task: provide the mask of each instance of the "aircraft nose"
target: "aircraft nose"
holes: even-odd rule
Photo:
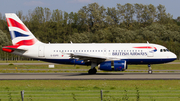
[[[175,60],[177,59],[177,58],[176,54],[175,54],[171,52],[171,56],[169,56]]]

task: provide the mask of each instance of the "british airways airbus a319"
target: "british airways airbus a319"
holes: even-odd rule
[[[98,66],[100,70],[109,71],[122,71],[126,70],[129,64],[147,64],[149,69],[148,68],[148,73],[152,74],[151,64],[157,64],[170,62],[176,60],[177,56],[173,53],[169,51],[166,47],[157,44],[143,43],[72,43],[50,44],[46,44],[39,41],[24,24],[17,16],[16,14],[12,13],[5,13],[6,17],[13,45],[9,46],[6,46],[2,48],[3,51],[11,53],[18,55],[27,57],[39,60],[55,63],[62,64],[85,65],[91,65],[91,69],[89,69],[88,73],[91,74],[96,74],[97,71],[95,67]]]

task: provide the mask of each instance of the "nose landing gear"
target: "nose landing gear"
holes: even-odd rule
[[[152,74],[152,69],[150,63],[148,66],[148,74]]]

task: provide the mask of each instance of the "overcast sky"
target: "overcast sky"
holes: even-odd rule
[[[148,4],[152,4],[156,6],[157,6],[160,4],[165,5],[166,9],[166,12],[171,14],[175,20],[179,15],[180,17],[180,0],[0,0],[0,14],[1,12],[3,16],[5,12],[6,13],[16,13],[16,11],[23,11],[24,16],[25,15],[28,14],[28,10],[34,10],[35,7],[39,6],[44,8],[45,7],[49,8],[51,11],[57,9],[68,12],[68,13],[72,12],[76,12],[84,6],[88,5],[88,4],[96,2],[100,5],[102,5],[106,7],[116,7],[116,4],[119,3],[123,5],[127,3],[136,4],[134,3]]]

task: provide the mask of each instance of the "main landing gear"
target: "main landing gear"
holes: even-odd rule
[[[95,67],[93,69],[89,69],[88,74],[96,74],[97,71]]]
[[[148,74],[152,74],[152,69],[150,63],[148,66]]]
[[[92,62],[91,65],[91,69],[89,69],[88,74],[96,74],[97,70],[95,67],[97,66],[97,63]]]

